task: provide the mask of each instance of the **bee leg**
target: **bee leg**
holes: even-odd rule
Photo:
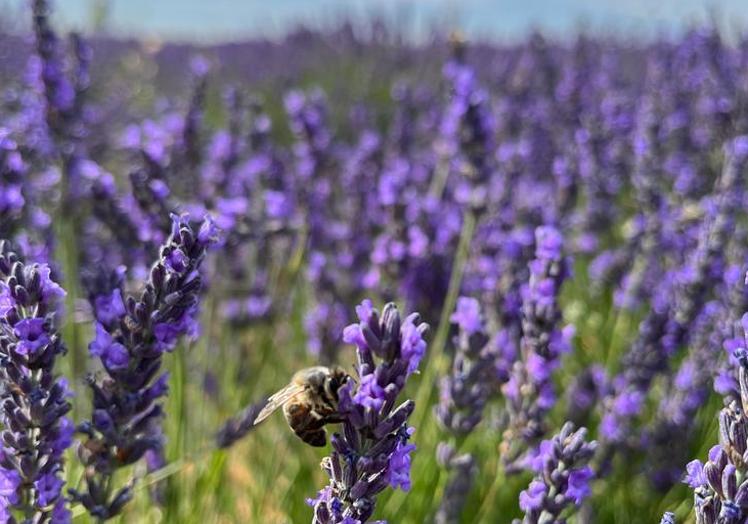
[[[326,419],[326,423],[330,423],[335,424],[344,422],[344,418],[341,414],[337,413],[327,415]]]
[[[296,431],[295,433],[305,442],[310,445],[316,447],[324,447],[326,444],[326,432],[324,429],[314,430],[305,429],[305,430]]]

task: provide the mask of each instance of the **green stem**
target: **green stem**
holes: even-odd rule
[[[477,218],[473,210],[468,210],[465,215],[453,264],[447,295],[441,312],[439,324],[426,360],[427,364],[416,395],[416,406],[421,408],[420,414],[413,424],[416,428],[423,427],[427,418],[432,416],[431,409],[436,391],[437,378],[443,373],[449,363],[445,350],[449,329],[449,318],[455,306],[459,293],[472,239],[477,222]],[[440,473],[438,473],[432,482],[427,497],[428,504],[424,508],[430,508],[439,483]],[[393,514],[399,514],[405,501],[401,498],[394,509]]]
[[[438,199],[442,196],[450,172],[448,160],[443,160],[437,165],[436,172],[428,191],[429,195]]]
[[[70,354],[69,358],[63,359],[63,374],[73,380],[80,378],[86,371],[86,355],[82,348],[84,344],[80,327],[75,318],[75,308],[81,294],[79,289],[78,274],[78,249],[75,216],[71,217],[60,217],[56,222],[56,257],[61,265],[63,285],[66,291],[65,302],[66,321],[60,330]],[[72,399],[73,409],[73,417],[76,421],[81,413],[82,403],[85,399],[80,396],[76,396]]]
[[[438,327],[429,351],[426,368],[416,396],[416,406],[430,406],[432,397],[436,390],[435,385],[437,376],[444,372],[449,363],[445,351],[450,324],[449,319],[455,306],[460,289],[465,266],[469,255],[469,250],[476,224],[476,215],[472,212],[467,212],[462,228],[454,261],[447,294],[441,313]],[[428,411],[422,411],[418,422],[419,427],[429,415]]]
[[[188,427],[188,403],[186,387],[187,379],[186,353],[191,346],[185,342],[179,346],[173,354],[170,366],[170,389],[168,409],[168,416],[171,423],[164,431],[170,434],[168,454],[166,452],[168,465],[179,463],[181,458],[186,457],[186,442]],[[165,485],[166,493],[164,513],[168,522],[179,518],[183,501],[178,494],[184,491],[185,485],[179,478],[170,478]],[[166,468],[160,468],[159,472]]]
[[[486,495],[483,499],[480,507],[476,515],[476,522],[481,522],[485,514],[489,509],[489,508],[495,501],[495,497],[498,490],[499,486],[505,479],[502,460],[498,459],[497,462],[496,472],[492,483]]]

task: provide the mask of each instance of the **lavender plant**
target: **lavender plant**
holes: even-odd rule
[[[587,442],[587,429],[581,428],[575,431],[573,424],[567,422],[553,438],[542,442],[532,457],[530,468],[537,473],[528,488],[520,493],[519,504],[525,515],[522,521],[515,519],[515,523],[533,524],[566,522],[562,515],[575,506],[579,506],[591,493],[590,483],[595,474],[587,464],[594,454],[597,446],[595,441]]]
[[[478,86],[476,71],[465,62],[465,44],[455,39],[452,59],[444,66],[444,74],[451,84],[452,95],[444,115],[441,128],[444,152],[464,179],[458,190],[458,197],[478,212],[483,211],[487,205],[488,195],[488,185],[494,173],[494,159],[490,152],[494,150],[495,123],[493,119],[493,114],[488,107],[489,101],[487,92]]]
[[[24,176],[28,168],[22,157],[17,144],[11,137],[8,129],[0,128],[0,237],[10,239],[22,220],[25,204],[25,199],[23,195],[24,183]]]
[[[482,419],[484,408],[490,397],[498,393],[502,378],[496,345],[491,343],[485,330],[478,301],[467,297],[459,297],[455,311],[450,320],[458,325],[458,334],[455,338],[456,350],[453,360],[451,372],[440,381],[440,402],[435,409],[435,414],[440,424],[452,437],[453,443],[442,442],[437,449],[437,460],[450,474],[436,517],[437,522],[443,523],[458,522],[477,469],[474,457],[468,453],[458,455],[458,447],[464,437],[471,433]]]
[[[75,65],[66,62],[64,48],[49,21],[49,6],[46,0],[32,0],[32,14],[36,52],[39,63],[39,70],[45,102],[46,125],[54,147],[54,161],[59,162],[61,174],[62,202],[66,212],[76,212],[79,208],[72,204],[83,196],[90,186],[85,165],[89,160],[85,145],[86,123],[84,119],[84,97],[89,84],[90,48],[80,36],[74,36],[71,40]]]
[[[100,377],[88,377],[93,397],[93,412],[90,420],[79,425],[78,430],[87,438],[78,449],[78,455],[85,468],[84,487],[70,490],[72,499],[82,504],[92,516],[102,521],[116,516],[132,497],[132,482],[118,488],[114,483],[114,475],[118,470],[139,460],[148,452],[159,454],[164,443],[160,421],[163,416],[162,397],[167,393],[168,375],[161,372],[163,354],[173,351],[181,335],[196,336],[198,304],[202,280],[198,271],[208,248],[216,241],[217,229],[208,217],[196,232],[189,223],[188,217],[174,215],[172,219],[172,231],[166,243],[161,247],[159,259],[151,269],[149,278],[140,297],[124,296],[120,282],[110,280],[111,285],[97,291],[93,303],[96,316],[96,335],[89,347],[91,355],[100,361],[103,369]]]
[[[559,231],[553,227],[546,226],[536,229],[536,258],[530,264],[530,281],[523,290],[523,304],[522,337],[520,347],[520,357],[514,365],[509,379],[502,389],[507,399],[508,427],[504,434],[502,445],[502,457],[509,470],[518,467],[517,461],[529,446],[534,446],[546,431],[546,415],[556,401],[556,394],[551,380],[554,372],[560,364],[559,357],[569,351],[571,330],[559,328],[561,315],[558,303],[558,295],[562,283],[568,272],[562,252],[563,239]]]
[[[694,509],[697,521],[707,524],[726,522],[742,522],[748,514],[748,482],[744,477],[747,428],[745,414],[745,401],[748,397],[748,359],[743,347],[737,352],[739,361],[740,399],[725,398],[725,407],[719,412],[719,444],[711,447],[706,464],[697,459],[689,462],[686,468],[687,473],[684,480],[694,491]],[[744,328],[748,326],[744,316]]]
[[[225,422],[216,434],[215,438],[218,448],[228,448],[248,434],[255,426],[255,421],[263,408],[266,404],[266,400],[251,405],[242,410],[239,414]]]
[[[17,248],[0,290],[2,430],[0,493],[5,521],[66,521],[61,451],[49,450],[36,417],[42,403],[63,445],[70,441],[66,394],[47,355],[63,351],[43,282],[64,281],[68,292],[61,334],[74,357],[81,355],[81,335],[93,320],[91,377],[94,410],[80,426],[83,475],[74,479],[71,510],[103,519],[142,520],[147,509],[179,522],[301,520],[308,512],[309,453],[265,453],[273,425],[253,426],[260,406],[249,397],[299,366],[345,360],[343,340],[359,345],[358,374],[340,391],[341,424],[324,467],[331,479],[314,503],[317,522],[365,522],[376,513],[395,521],[503,522],[514,509],[522,469],[537,475],[520,500],[526,522],[564,522],[581,499],[589,501],[578,521],[674,521],[663,505],[688,520],[677,484],[690,452],[711,429],[712,386],[722,398],[720,447],[686,471],[696,494],[696,522],[743,522],[745,515],[744,335],[746,242],[747,45],[739,30],[727,38],[714,24],[637,42],[581,33],[561,40],[537,32],[510,45],[470,44],[435,31],[430,40],[414,43],[386,24],[344,24],[337,30],[299,30],[270,41],[195,46],[151,41],[123,42],[94,30],[88,38],[57,36],[47,0],[30,0],[28,29],[0,15],[0,234]],[[449,340],[450,320],[456,327],[452,359],[437,405],[429,405],[442,359],[434,358],[415,396],[422,411],[416,435],[406,425],[413,403],[399,403],[422,341],[418,320],[399,320],[391,305],[376,315],[368,302],[360,308],[361,323],[346,331],[351,305],[368,294],[440,321],[438,344]],[[190,377],[169,401],[198,400],[172,437],[189,455],[151,476],[164,462],[165,353],[196,327],[196,303],[206,304],[205,354],[192,352],[185,363]],[[137,493],[126,469],[143,460],[150,488],[177,471],[162,508],[143,497],[127,511],[123,505]],[[181,218],[174,227],[170,212],[201,218],[209,213],[225,233],[212,264],[200,264],[208,239]],[[589,497],[589,449],[570,427],[548,442],[559,416],[598,432],[595,496]],[[408,486],[409,455],[415,442],[428,458],[412,466],[414,492],[406,496],[386,486]],[[216,430],[225,404],[250,406]],[[575,279],[558,291],[568,266],[562,253],[574,255]],[[575,323],[579,343],[571,350],[562,317]],[[79,383],[85,363],[71,357],[70,384]],[[36,361],[16,349],[32,346],[46,356]],[[88,292],[89,305],[78,299],[81,287]],[[127,298],[141,281],[146,291]],[[228,447],[247,435],[246,446]]]
[[[386,305],[381,313],[373,307],[371,301],[365,300],[356,309],[360,322],[345,328],[344,341],[356,345],[358,385],[351,380],[339,389],[339,411],[342,422],[342,433],[335,433],[331,439],[333,450],[322,462],[322,468],[331,480],[310,503],[314,508],[314,523],[329,523],[368,522],[374,512],[377,495],[389,486],[407,491],[411,486],[410,477],[411,453],[416,447],[408,442],[415,429],[406,424],[416,404],[410,399],[397,405],[398,398],[408,378],[416,371],[426,351],[426,343],[423,337],[428,327],[415,312],[402,320],[396,306],[391,303]]]
[[[440,384],[441,396],[435,413],[439,421],[448,431],[457,435],[469,434],[481,420],[483,409],[490,396],[497,392],[500,381],[499,372],[496,367],[496,359],[495,348],[489,344],[489,337],[485,330],[478,301],[467,297],[459,297],[455,311],[450,320],[458,325],[459,330],[455,340],[457,346],[451,373],[445,377]]]
[[[640,412],[650,386],[656,375],[666,370],[671,356],[689,340],[691,325],[704,306],[705,298],[718,281],[717,276],[712,270],[714,264],[720,265],[720,260],[735,209],[734,193],[740,190],[740,183],[748,152],[748,142],[741,136],[729,143],[725,149],[726,158],[722,175],[718,182],[720,198],[713,220],[706,218],[701,226],[697,248],[692,252],[681,273],[664,281],[663,297],[653,305],[652,309],[640,325],[638,337],[624,358],[624,371],[614,381],[614,393],[604,402],[605,412],[601,425],[602,433],[605,439],[603,462],[609,460],[613,443],[623,443],[631,434],[630,429],[636,415]]]
[[[54,372],[57,358],[65,353],[66,349],[55,327],[55,302],[66,293],[50,276],[50,268],[45,264],[28,264],[11,249],[7,241],[0,241],[0,372],[2,407],[2,451],[0,455],[0,520],[7,522],[65,523],[71,520],[66,500],[62,493],[64,468],[63,453],[72,444],[73,422],[65,416],[70,410],[68,382]]]

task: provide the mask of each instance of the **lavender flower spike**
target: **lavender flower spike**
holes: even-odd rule
[[[500,382],[497,367],[498,357],[495,344],[489,344],[489,338],[484,328],[479,301],[468,297],[459,297],[457,307],[450,320],[459,326],[458,334],[455,338],[456,349],[451,372],[440,381],[440,400],[434,412],[441,426],[456,438],[467,436],[482,420],[484,407],[492,395],[498,392]],[[457,457],[454,447],[442,441],[437,450],[437,460],[450,474],[436,517],[437,524],[459,523],[466,499],[471,489],[477,468],[473,457],[468,452]]]
[[[396,407],[397,399],[409,377],[415,372],[426,350],[426,343],[423,337],[428,325],[420,322],[420,316],[415,312],[402,320],[395,304],[387,304],[380,315],[367,299],[356,308],[361,323],[348,326],[344,332],[344,342],[357,345],[357,369],[359,380],[357,386],[352,379],[339,389],[339,411],[344,431],[332,435],[332,453],[322,461],[322,467],[330,479],[329,484],[320,491],[316,499],[308,501],[314,508],[313,524],[347,523],[367,523],[373,514],[377,495],[389,486],[407,491],[410,487],[410,454],[416,447],[408,441],[414,430],[406,425],[414,409],[414,402],[408,399]]]
[[[59,335],[54,328],[54,302],[66,293],[50,277],[50,268],[46,265],[26,265],[5,241],[0,241],[0,371],[2,408],[0,419],[3,429],[1,436],[3,445],[0,457],[0,522],[16,522],[14,516],[24,523],[69,522],[70,518],[62,492],[63,453],[71,444],[74,424],[65,416],[71,407],[67,400],[68,392],[66,379],[54,376],[54,367],[57,356],[65,353],[65,348]]]
[[[594,454],[597,445],[596,441],[586,442],[587,431],[584,427],[575,431],[572,423],[567,422],[558,434],[551,439],[542,442],[531,462],[531,468],[537,473],[528,488],[520,493],[519,504],[525,514],[522,524],[553,524],[565,522],[561,515],[570,508],[580,505],[590,494],[590,482],[594,475],[592,470],[587,464]],[[516,519],[513,524],[519,524],[520,520]]]
[[[483,409],[491,394],[497,392],[498,377],[495,368],[496,356],[492,346],[488,344],[489,338],[484,329],[479,302],[475,299],[461,296],[457,302],[457,307],[451,318],[452,322],[457,323],[460,329],[455,340],[457,346],[451,373],[440,382],[440,400],[436,410],[437,418],[442,426],[455,435],[464,435],[470,433],[481,420]]]
[[[444,66],[444,75],[450,81],[452,94],[450,102],[446,108],[440,131],[444,143],[443,147],[447,155],[459,158],[459,170],[466,178],[468,182],[459,192],[459,198],[478,212],[485,211],[488,195],[487,184],[495,170],[493,162],[495,146],[493,140],[496,130],[496,124],[493,118],[488,93],[478,86],[476,71],[465,62],[465,44],[455,39],[453,51],[454,57]]]
[[[562,255],[563,239],[559,231],[549,225],[536,228],[536,258],[530,262],[530,281],[523,291],[521,358],[515,363],[510,379],[502,388],[507,400],[507,409],[509,416],[509,425],[504,434],[502,446],[502,457],[510,472],[516,471],[517,460],[525,451],[528,446],[533,446],[545,433],[545,415],[555,403],[556,397],[552,382],[552,374],[559,365],[560,355],[570,349],[569,340],[573,331],[567,328],[559,329],[561,314],[557,300],[561,285],[568,273],[566,261]]]
[[[735,524],[744,522],[748,517],[748,452],[748,418],[745,413],[748,406],[748,351],[744,346],[735,350],[735,356],[739,364],[738,379],[740,390],[740,399],[731,395],[725,398],[725,407],[719,412],[719,445],[712,446],[706,463],[697,460],[689,461],[683,482],[694,488],[694,510],[698,524]],[[742,323],[744,328],[748,327],[748,312],[743,317]],[[748,346],[748,332],[746,332],[746,341]]]
[[[73,499],[83,505],[96,518],[105,520],[117,515],[132,496],[131,484],[113,492],[112,477],[118,469],[134,463],[149,452],[157,455],[161,450],[163,438],[160,423],[163,413],[161,398],[167,393],[167,373],[160,374],[163,353],[173,350],[182,335],[195,335],[197,328],[197,309],[202,280],[198,271],[208,249],[216,240],[216,228],[208,217],[197,232],[193,230],[186,217],[173,215],[172,231],[150,273],[150,277],[139,299],[130,296],[123,300],[120,285],[101,291],[93,301],[96,317],[96,335],[89,347],[91,354],[100,360],[104,370],[101,377],[88,379],[94,394],[92,419],[80,425],[79,430],[89,438],[79,449],[79,456],[85,467],[86,491],[70,490]]]
[[[248,434],[255,426],[255,420],[267,403],[267,399],[262,399],[261,401],[247,406],[239,413],[224,423],[215,435],[215,441],[218,448],[228,448]]]
[[[638,336],[622,360],[623,370],[614,381],[615,387],[603,404],[604,413],[601,423],[601,433],[603,437],[600,462],[602,471],[607,468],[614,453],[614,448],[631,437],[634,423],[644,407],[644,400],[656,376],[669,368],[671,360],[678,350],[689,343],[694,322],[704,306],[709,290],[717,285],[719,272],[713,269],[723,264],[723,250],[729,236],[737,206],[734,196],[742,193],[741,185],[748,158],[748,137],[740,136],[730,140],[725,148],[725,160],[722,174],[716,184],[715,191],[719,200],[713,220],[706,217],[702,222],[698,243],[685,265],[681,284],[671,291],[664,293],[666,303],[661,307],[653,307],[641,323]]]
[[[451,524],[460,522],[465,504],[472,488],[477,471],[476,459],[469,453],[456,455],[454,448],[447,443],[439,443],[437,450],[437,460],[441,466],[450,471],[450,478],[446,486],[435,517],[436,524]]]

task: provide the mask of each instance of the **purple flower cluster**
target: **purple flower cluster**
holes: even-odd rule
[[[477,75],[474,69],[465,63],[464,46],[459,42],[455,42],[453,59],[444,66],[444,75],[451,84],[451,99],[445,111],[440,130],[444,152],[456,169],[467,181],[457,188],[458,199],[468,204],[477,211],[483,210],[487,204],[487,185],[495,171],[493,152],[495,148],[493,141],[496,129],[488,93],[477,85]]]
[[[473,485],[477,470],[476,459],[469,453],[457,454],[456,450],[450,444],[440,443],[437,448],[437,460],[440,465],[450,471],[451,475],[445,489],[434,520],[438,524],[453,524],[461,521],[463,510]]]
[[[661,296],[655,298],[652,308],[640,325],[638,336],[622,360],[623,370],[614,380],[612,392],[604,401],[604,415],[600,425],[604,442],[603,464],[609,460],[614,446],[633,439],[632,425],[643,408],[645,398],[655,377],[668,370],[671,357],[692,339],[694,322],[704,310],[709,294],[719,285],[724,261],[724,252],[738,201],[738,195],[743,193],[740,181],[748,160],[748,139],[738,136],[725,147],[725,158],[722,175],[718,181],[716,191],[718,201],[711,214],[706,214],[700,227],[697,244],[681,267],[665,275],[661,285]],[[699,406],[703,400],[686,396],[681,399]],[[678,423],[687,425],[693,418],[686,414]],[[692,382],[695,377],[684,377],[685,382]]]
[[[603,366],[598,364],[594,364],[581,370],[577,371],[571,384],[567,390],[567,419],[579,425],[593,410],[599,401],[607,395],[610,387],[609,378]]]
[[[263,401],[249,405],[238,414],[224,423],[216,434],[215,438],[216,444],[219,448],[228,448],[249,433],[255,426],[255,420],[267,403],[267,399],[263,399]]]
[[[587,429],[581,428],[575,431],[573,424],[567,422],[558,434],[549,440],[544,440],[530,458],[529,466],[536,474],[526,490],[521,492],[519,498],[520,508],[525,514],[522,524],[559,523],[564,521],[561,516],[568,508],[579,506],[591,493],[590,483],[594,476],[593,471],[587,464],[594,454],[597,446],[595,441],[587,442]]]
[[[342,420],[342,433],[335,433],[331,439],[333,450],[322,462],[322,467],[331,480],[310,503],[314,508],[314,523],[367,523],[374,512],[377,495],[389,486],[407,491],[411,486],[410,473],[411,453],[416,447],[408,442],[414,430],[406,424],[416,405],[409,399],[397,405],[397,399],[407,380],[418,368],[427,346],[423,336],[428,327],[415,312],[402,320],[395,304],[387,304],[381,313],[366,299],[356,309],[360,322],[346,327],[343,337],[347,343],[356,345],[358,385],[351,379],[339,391],[339,413]]]
[[[90,83],[89,76],[90,63],[92,56],[91,48],[78,34],[71,37],[72,59],[66,60],[64,48],[49,21],[49,8],[47,0],[32,0],[32,17],[35,36],[37,67],[43,89],[46,125],[54,145],[54,154],[61,164],[61,174],[62,204],[67,212],[79,213],[79,208],[71,204],[83,196],[89,188],[91,170],[87,168],[90,162],[85,142],[87,132],[85,104],[85,95]]]
[[[71,490],[72,499],[79,502],[96,518],[107,519],[117,515],[132,496],[132,484],[116,489],[111,480],[116,470],[139,461],[147,452],[159,454],[164,443],[160,425],[164,410],[160,401],[167,391],[168,374],[161,373],[162,354],[173,350],[182,335],[196,336],[198,330],[197,319],[201,277],[198,271],[208,249],[217,239],[216,226],[207,218],[197,231],[192,228],[187,217],[174,215],[172,219],[172,231],[150,272],[150,276],[140,297],[124,296],[118,277],[107,280],[111,285],[94,291],[92,303],[96,319],[96,335],[89,347],[90,354],[100,361],[103,368],[101,377],[89,377],[93,395],[93,411],[91,420],[80,425],[78,430],[88,438],[77,450],[85,468],[86,491]]]
[[[481,420],[484,407],[491,396],[497,393],[500,382],[500,371],[496,367],[497,358],[495,346],[489,343],[489,338],[483,325],[479,302],[473,298],[459,297],[455,311],[451,317],[451,321],[460,327],[455,341],[457,346],[451,372],[443,378],[440,384],[440,401],[435,411],[438,421],[450,432],[457,435],[469,434]]]
[[[561,312],[558,300],[561,285],[569,272],[563,254],[563,238],[558,230],[550,226],[541,226],[536,231],[536,257],[530,264],[530,280],[523,290],[522,315],[522,336],[520,344],[520,357],[514,365],[509,381],[501,388],[507,400],[506,407],[509,419],[502,446],[504,452],[503,459],[508,466],[512,467],[528,445],[533,446],[546,432],[546,415],[557,399],[552,380],[553,374],[560,364],[560,356],[570,350],[571,328],[560,328]]]
[[[297,91],[290,91],[284,99],[285,105],[296,140],[293,149],[295,163],[294,168],[297,179],[295,188],[296,198],[302,207],[307,230],[308,260],[308,279],[313,285],[315,304],[306,315],[305,324],[309,340],[308,347],[311,353],[318,356],[324,364],[334,361],[342,341],[340,337],[341,331],[350,320],[347,304],[359,297],[360,286],[342,268],[350,269],[355,254],[349,250],[356,245],[356,237],[351,235],[351,224],[344,222],[340,199],[336,198],[339,185],[343,185],[341,164],[342,160],[333,147],[331,132],[329,128],[327,101],[323,93],[318,89],[307,94]],[[363,181],[357,180],[353,183],[363,185]]]
[[[748,309],[748,287],[745,283],[746,266],[744,262],[730,265],[725,272],[724,284],[727,303],[722,316],[716,326],[716,332],[712,336],[722,342],[718,347],[721,351],[723,358],[714,359],[710,367],[712,373],[709,377],[715,392],[722,396],[728,404],[730,399],[740,398],[739,376],[741,349],[745,347],[745,331],[746,327],[743,323],[743,315]],[[746,259],[745,249],[741,246],[739,250],[742,260]]]
[[[694,505],[697,521],[706,524],[713,524],[725,522],[743,522],[748,516],[748,482],[745,478],[748,455],[748,419],[745,414],[748,403],[748,318],[748,313],[744,313],[741,319],[743,332],[742,342],[733,352],[737,366],[737,395],[730,391],[725,398],[725,407],[719,412],[719,443],[710,449],[706,463],[696,459],[688,463],[684,480],[694,491]],[[748,286],[748,276],[744,285]]]
[[[668,392],[661,399],[653,426],[644,432],[642,445],[649,449],[649,457],[650,475],[653,485],[661,489],[667,489],[678,482],[682,475],[682,464],[688,457],[686,449],[673,449],[672,443],[675,439],[691,430],[694,424],[697,411],[707,400],[721,354],[722,334],[714,327],[720,325],[721,316],[732,317],[731,312],[725,311],[717,301],[711,301],[705,305],[703,310],[692,326],[691,350],[678,369],[670,379]]]
[[[63,493],[63,454],[72,442],[74,428],[71,420],[65,416],[71,408],[67,399],[70,394],[66,380],[55,375],[56,358],[65,353],[65,347],[55,329],[55,302],[66,293],[51,277],[48,265],[26,264],[10,247],[6,241],[0,241],[0,371],[2,410],[0,418],[3,427],[0,454],[0,522],[16,522],[14,515],[24,522],[70,522],[70,515]]]
[[[376,498],[387,486],[408,488],[413,429],[406,425],[414,404],[397,400],[426,347],[416,317],[401,318],[390,304],[379,314],[365,301],[352,327],[350,305],[371,294],[433,319],[451,317],[451,369],[441,380],[438,406],[423,406],[441,427],[436,461],[449,475],[434,518],[443,524],[474,516],[471,490],[486,448],[467,448],[486,433],[503,432],[499,461],[504,475],[529,468],[538,476],[520,498],[527,522],[558,522],[589,493],[591,447],[566,425],[556,440],[546,441],[561,416],[579,426],[591,424],[600,432],[595,474],[602,492],[617,455],[631,461],[657,489],[668,490],[678,481],[687,458],[686,438],[701,434],[712,386],[723,398],[720,444],[705,464],[688,466],[701,521],[744,521],[744,338],[740,319],[748,306],[748,294],[740,283],[748,261],[745,176],[748,165],[746,38],[724,39],[713,26],[692,29],[675,38],[630,44],[580,34],[574,42],[552,42],[537,32],[513,46],[474,45],[437,35],[425,44],[408,44],[377,25],[367,41],[350,26],[329,34],[301,31],[280,41],[206,47],[178,77],[174,64],[188,63],[195,48],[117,43],[105,36],[61,38],[54,32],[47,0],[31,0],[33,42],[0,32],[0,95],[0,237],[10,239],[34,266],[18,266],[17,254],[3,274],[0,295],[3,419],[0,496],[16,519],[62,520],[61,460],[36,440],[68,424],[64,383],[53,376],[53,356],[63,351],[44,290],[50,274],[66,278],[73,357],[83,321],[93,315],[93,412],[79,430],[84,474],[72,497],[99,520],[116,516],[134,491],[113,481],[120,470],[144,459],[150,471],[163,465],[162,409],[167,386],[162,357],[185,336],[197,335],[198,303],[209,279],[212,328],[230,327],[219,350],[228,354],[267,333],[282,339],[302,320],[313,359],[334,363],[344,342],[358,346],[358,375],[340,391],[341,428],[323,465],[331,480],[313,504],[316,522],[364,522],[372,518]],[[259,405],[252,404],[218,431],[217,444],[226,448],[253,428]],[[214,230],[210,220],[199,229],[172,213],[215,218],[221,255],[202,264]],[[570,270],[565,255],[574,255],[580,274],[561,301],[560,289]],[[580,327],[579,349],[567,358],[572,330],[561,326],[567,317]],[[304,85],[323,71],[327,91]],[[79,307],[79,283],[86,289],[91,307]],[[140,295],[127,296],[136,282],[147,282]],[[210,402],[222,397],[213,378]],[[443,307],[459,295],[454,313]],[[281,92],[286,115],[276,114]],[[255,337],[258,323],[271,328]]]
[[[684,482],[694,489],[694,505],[697,521],[707,524],[713,524],[725,522],[735,523],[744,522],[748,508],[748,485],[745,481],[739,482],[739,476],[741,472],[734,463],[735,455],[731,457],[722,445],[717,445],[711,448],[708,461],[704,463],[698,460],[694,460],[687,465]],[[722,426],[724,418],[728,428],[734,430],[740,422],[736,419],[741,416],[734,413],[730,414],[725,407],[720,418],[720,435],[722,439],[722,431],[728,430]],[[729,446],[731,442],[727,440],[724,445]]]
[[[25,199],[23,194],[24,184],[27,167],[22,157],[17,144],[11,137],[8,130],[0,127],[0,238],[11,238],[21,220],[25,205]]]
[[[440,400],[434,412],[441,426],[454,437],[464,437],[473,431],[483,418],[483,411],[490,398],[498,393],[501,382],[501,371],[498,365],[499,357],[496,345],[491,343],[484,327],[479,302],[472,298],[460,297],[450,320],[458,326],[458,333],[455,339],[456,351],[453,359],[451,372],[440,381]],[[444,524],[458,522],[477,469],[474,458],[468,453],[459,455],[452,445],[442,441],[437,450],[437,461],[451,473],[437,515],[437,521]]]

